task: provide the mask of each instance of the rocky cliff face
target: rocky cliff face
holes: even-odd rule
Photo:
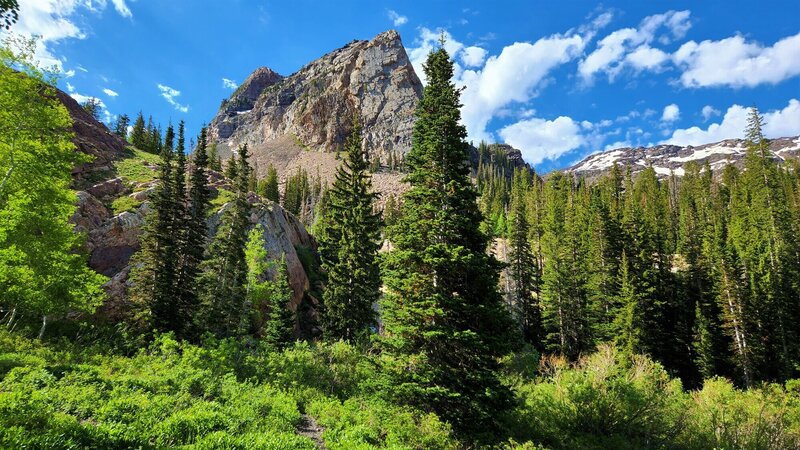
[[[291,162],[305,150],[332,152],[340,148],[350,131],[353,116],[358,115],[362,122],[364,147],[372,160],[377,159],[385,163],[392,157],[403,156],[411,147],[411,133],[414,121],[414,110],[422,94],[422,86],[410,62],[397,32],[392,30],[380,34],[369,41],[354,41],[312,62],[288,77],[282,77],[266,67],[256,70],[221,107],[219,112],[209,125],[210,142],[215,143],[223,158],[242,144],[247,143],[262,172],[271,163],[280,169],[295,165]]]
[[[80,189],[90,186],[93,182],[106,176],[113,168],[113,162],[123,157],[127,145],[126,141],[108,130],[106,126],[94,119],[92,115],[85,111],[76,100],[63,91],[56,89],[56,94],[59,100],[67,109],[73,122],[73,141],[78,151],[92,156],[94,160],[73,169],[73,186]]]
[[[137,172],[152,172],[151,180],[155,175],[157,167],[145,160],[137,159],[135,153],[128,149],[128,143],[111,132],[101,123],[97,121],[66,93],[57,90],[58,97],[68,110],[73,121],[74,142],[78,151],[94,156],[92,161],[73,170],[73,186],[77,193],[77,208],[71,220],[77,231],[87,235],[86,248],[90,256],[89,264],[94,270],[111,278],[105,287],[110,296],[100,312],[112,320],[125,317],[125,294],[130,258],[140,247],[139,240],[142,226],[149,210],[148,195],[152,190],[154,181],[128,180],[120,171],[121,166],[134,164],[141,167]],[[290,285],[293,291],[292,307],[296,309],[307,297],[306,292],[312,288],[297,249],[307,249],[313,255],[317,245],[298,219],[278,205],[262,201],[255,195],[251,200],[253,204],[252,224],[262,224],[265,230],[265,239],[269,257],[278,261],[285,253]],[[114,214],[113,202],[126,196],[134,200],[137,206]],[[217,173],[209,172],[209,181],[214,189],[224,187],[225,180]],[[279,75],[261,70],[254,78],[254,83],[264,83]],[[216,211],[208,221],[212,231],[218,222],[222,211]],[[245,87],[242,91],[242,97],[245,101],[253,96],[253,90]]]
[[[697,146],[658,145],[653,147],[621,148],[594,154],[564,171],[591,179],[599,177],[606,173],[615,163],[622,168],[629,166],[634,174],[651,165],[660,177],[667,177],[674,173],[677,177],[683,176],[685,172],[684,165],[691,161],[698,163],[701,167],[707,163],[714,172],[730,163],[742,168],[747,145],[743,140],[735,139]],[[780,163],[790,158],[800,158],[800,137],[789,137],[770,140],[769,147],[774,159]]]

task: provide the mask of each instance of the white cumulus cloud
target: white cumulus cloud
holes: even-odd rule
[[[392,22],[394,26],[401,26],[407,23],[409,19],[405,16],[401,15],[395,11],[393,10],[389,10],[388,9],[387,14],[389,18]]]
[[[702,108],[701,113],[704,119],[704,121],[708,121],[711,117],[718,116],[722,113],[721,112],[710,105],[706,105]]]
[[[422,66],[429,52],[438,48],[441,36],[445,39],[444,48],[454,60],[454,80],[456,85],[462,89],[462,122],[467,129],[469,139],[476,142],[483,140],[494,141],[495,137],[487,129],[489,122],[495,117],[516,117],[520,119],[535,119],[527,102],[533,98],[553,80],[551,74],[554,69],[580,57],[586,46],[594,37],[598,29],[606,25],[611,17],[611,13],[603,13],[588,23],[562,34],[555,34],[541,38],[534,42],[516,42],[506,46],[496,55],[491,55],[480,46],[468,46],[456,40],[446,30],[421,28],[419,37],[414,42],[414,46],[407,49],[412,65],[422,81],[426,82]],[[519,136],[518,127],[511,128],[511,124],[505,134]],[[562,119],[557,125],[564,124]]]
[[[96,97],[84,95],[76,92],[73,92],[69,95],[81,105],[85,103],[90,100],[94,100],[97,104],[101,108],[105,109],[106,107],[105,103],[100,99]]]
[[[521,150],[525,161],[532,164],[537,164],[546,159],[555,159],[562,155],[583,145],[586,141],[581,133],[581,125],[569,117],[561,116],[553,120],[547,120],[540,118],[526,119],[503,128],[498,132],[505,142]]]
[[[678,105],[674,104],[667,105],[662,112],[661,121],[666,122],[673,122],[680,118],[680,110]]]
[[[239,85],[233,80],[226,78],[222,78],[223,87],[227,89],[235,90]]]
[[[689,11],[669,11],[665,13],[649,16],[641,21],[638,28],[625,28],[614,31],[599,41],[595,50],[579,62],[578,71],[585,85],[590,85],[593,81],[595,75],[599,73],[605,73],[610,81],[614,79],[628,64],[637,69],[655,69],[668,60],[666,53],[660,50],[652,48],[649,44],[657,39],[662,43],[667,43],[674,39],[682,38],[691,26]],[[666,29],[667,33],[659,35],[662,29]]]
[[[117,97],[119,94],[116,92],[108,88],[104,88],[103,91],[107,96],[112,97]]]
[[[162,97],[177,110],[183,113],[187,113],[190,106],[181,104],[175,99],[181,95],[180,91],[171,87],[161,84],[156,84],[160,92]]]
[[[484,49],[480,47],[475,46],[471,46],[463,49],[462,60],[467,67],[478,67],[482,65],[486,59],[488,52]]]
[[[682,45],[673,55],[674,62],[683,72],[680,78],[681,84],[686,87],[728,86],[733,87],[751,87],[761,84],[775,84],[789,78],[800,74],[800,33],[780,40],[770,47],[764,47],[758,43],[748,42],[741,36],[735,36],[717,41],[707,40],[701,42],[689,41]]]
[[[743,138],[750,108],[735,104],[728,108],[721,122],[711,124],[705,129],[696,126],[685,129],[679,129],[674,131],[671,137],[663,142],[678,145],[698,145],[720,141],[726,139]],[[763,128],[764,135],[769,138],[786,137],[800,134],[800,102],[796,99],[791,99],[785,108],[769,111],[763,114],[765,124]]]

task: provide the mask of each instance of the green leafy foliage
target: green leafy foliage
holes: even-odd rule
[[[42,318],[40,335],[44,333],[49,315],[63,316],[72,311],[92,312],[105,298],[101,286],[107,279],[88,268],[82,249],[84,237],[75,233],[68,221],[75,211],[76,195],[69,189],[72,168],[77,164],[88,161],[88,157],[76,151],[70,139],[72,123],[67,110],[56,97],[53,85],[54,77],[32,63],[36,41],[8,37],[0,48],[0,137],[0,310],[11,313],[9,327],[14,320]]]

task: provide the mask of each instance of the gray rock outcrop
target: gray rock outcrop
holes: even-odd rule
[[[342,146],[352,127],[351,120],[356,113],[362,121],[364,147],[370,158],[387,162],[390,157],[401,157],[410,150],[415,108],[422,94],[422,85],[409,60],[398,33],[391,29],[368,41],[354,41],[310,63],[295,73],[285,78],[266,68],[256,70],[221,107],[209,126],[209,141],[216,144],[220,155],[225,157],[242,144],[247,144],[263,172],[272,161],[269,157],[276,147],[281,147],[280,159],[285,160],[305,150],[334,152]],[[286,154],[286,147],[293,147],[293,154]]]

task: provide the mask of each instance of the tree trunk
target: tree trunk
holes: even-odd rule
[[[47,321],[47,315],[43,315],[42,320],[42,325],[39,332],[38,336],[38,340],[42,340],[43,337],[46,329]]]

